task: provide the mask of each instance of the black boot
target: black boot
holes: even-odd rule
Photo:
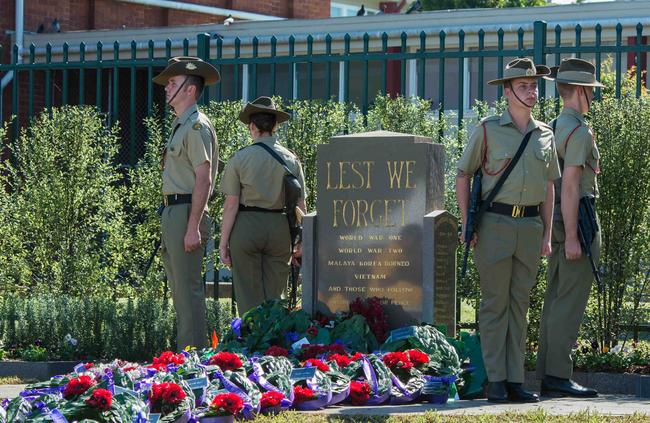
[[[597,397],[598,395],[597,391],[593,389],[584,387],[572,380],[560,378],[546,375],[542,381],[541,386],[541,396],[559,397],[570,396],[568,397],[589,398]]]
[[[521,383],[507,382],[506,385],[507,395],[507,399],[512,402],[527,403],[536,402],[540,401],[538,395],[524,390]]]
[[[488,383],[486,395],[489,402],[497,402],[502,403],[508,401],[508,394],[506,388],[506,381],[501,381],[499,382],[490,382]]]

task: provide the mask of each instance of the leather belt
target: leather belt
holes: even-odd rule
[[[240,203],[239,207],[239,211],[249,211],[256,212],[277,213],[282,213],[285,211],[282,209],[269,209],[253,206],[246,206]]]
[[[504,204],[504,203],[493,202],[487,209],[488,212],[509,216],[516,218],[527,217],[534,217],[539,216],[540,212],[539,209],[539,205],[531,206],[524,206]]]
[[[181,204],[191,204],[192,200],[192,194],[173,194],[169,195],[163,195],[163,204],[166,206]]]

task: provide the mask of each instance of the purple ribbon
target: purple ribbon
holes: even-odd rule
[[[221,372],[217,371],[215,374],[217,378],[221,381],[227,391],[234,393],[241,397],[244,401],[244,407],[241,413],[247,419],[251,419],[259,412],[260,408],[259,403],[256,407],[252,405],[252,401],[248,394],[244,391],[238,386],[226,378]]]
[[[232,330],[236,337],[239,338],[241,337],[241,326],[242,322],[241,318],[236,318],[232,320],[231,325]]]
[[[336,394],[332,394],[332,396],[331,400],[328,405],[334,405],[339,403],[343,401],[349,396],[350,390],[350,385],[348,385],[348,386],[343,392]]]
[[[284,396],[285,394],[282,390],[271,383],[266,379],[264,371],[262,367],[257,361],[257,359],[251,359],[253,371],[249,376],[249,380],[260,385],[264,390],[282,393]],[[288,409],[292,405],[294,398],[294,394],[293,389],[290,389],[289,398],[285,396],[281,401],[280,408],[284,410]]]
[[[322,408],[326,406],[331,403],[332,399],[332,394],[331,390],[322,390],[318,384],[318,380],[314,377],[305,381],[308,388],[311,389],[317,393],[319,398],[315,400],[300,403],[295,407],[298,409],[305,410]],[[309,408],[310,407],[314,407],[318,405],[318,408]],[[301,406],[306,406],[307,408],[301,408]]]
[[[51,418],[54,423],[69,423],[65,417],[59,410],[55,408],[50,410],[46,405],[46,404],[41,401],[34,402],[34,407],[38,410],[42,410],[47,416]]]
[[[331,391],[324,395],[321,390],[317,399],[298,403],[293,402],[293,408],[297,410],[306,411],[318,410],[323,408],[327,406],[331,400],[332,396]],[[307,383],[308,387],[311,384]]]
[[[369,383],[371,388],[372,394],[368,401],[365,403],[368,405],[378,405],[382,404],[389,398],[390,394],[390,389],[385,393],[381,395],[378,394],[379,388],[376,373],[370,362],[366,357],[362,357],[362,366],[366,379]]]
[[[52,387],[33,389],[27,389],[22,391],[19,395],[24,398],[28,397],[44,395],[51,394],[55,394],[63,392],[65,388],[63,385],[58,387]]]
[[[134,418],[132,422],[133,423],[147,423],[148,421],[147,415],[144,411],[140,411]]]
[[[412,402],[421,396],[421,388],[411,393],[399,378],[392,373],[391,378],[394,387],[402,394],[401,396],[391,395],[390,398],[390,405],[397,405],[406,404]]]
[[[115,394],[114,383],[113,377],[113,373],[110,369],[106,369],[104,376],[102,376],[102,380],[103,378],[107,383],[107,390],[108,390],[113,394]]]

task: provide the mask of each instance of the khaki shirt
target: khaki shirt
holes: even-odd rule
[[[167,143],[162,176],[163,183],[162,188],[164,195],[177,194],[192,194],[196,180],[195,168],[206,162],[211,163],[212,186],[210,192],[214,189],[218,164],[218,145],[215,131],[207,116],[199,111],[196,105],[192,105],[182,115],[175,118],[172,123],[172,133]]]
[[[458,169],[469,175],[474,174],[481,166],[483,171],[482,188],[482,199],[486,198],[513,157],[527,132],[534,131],[521,157],[493,201],[507,204],[524,206],[537,205],[545,201],[547,181],[552,181],[561,176],[551,128],[544,123],[531,119],[524,134],[516,126],[507,110],[500,116],[492,116],[484,119],[474,130],[458,164]]]
[[[580,197],[588,196],[597,198],[599,196],[597,182],[597,175],[599,171],[599,164],[600,154],[594,139],[593,133],[587,125],[583,115],[571,108],[564,108],[556,120],[555,129],[555,142],[559,158],[563,161],[563,168],[569,166],[578,166],[582,168],[582,172],[579,189]],[[560,204],[560,192],[561,182],[556,187],[556,204]]]
[[[250,145],[236,152],[227,163],[220,182],[220,190],[224,195],[238,196],[240,204],[269,209],[282,209],[284,205],[283,192],[283,180],[285,171],[281,164],[274,159],[266,150],[261,147]],[[299,161],[296,156],[278,142],[276,136],[258,138],[256,142],[265,144],[271,147],[285,162],[290,171],[297,177],[302,188],[303,200],[307,196],[303,171]]]

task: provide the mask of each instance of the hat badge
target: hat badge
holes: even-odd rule
[[[537,72],[533,69],[529,68],[530,69],[526,69],[526,76],[534,76],[536,73]]]
[[[197,68],[195,64],[191,63],[187,63],[185,66],[186,69],[189,70],[196,70]]]

